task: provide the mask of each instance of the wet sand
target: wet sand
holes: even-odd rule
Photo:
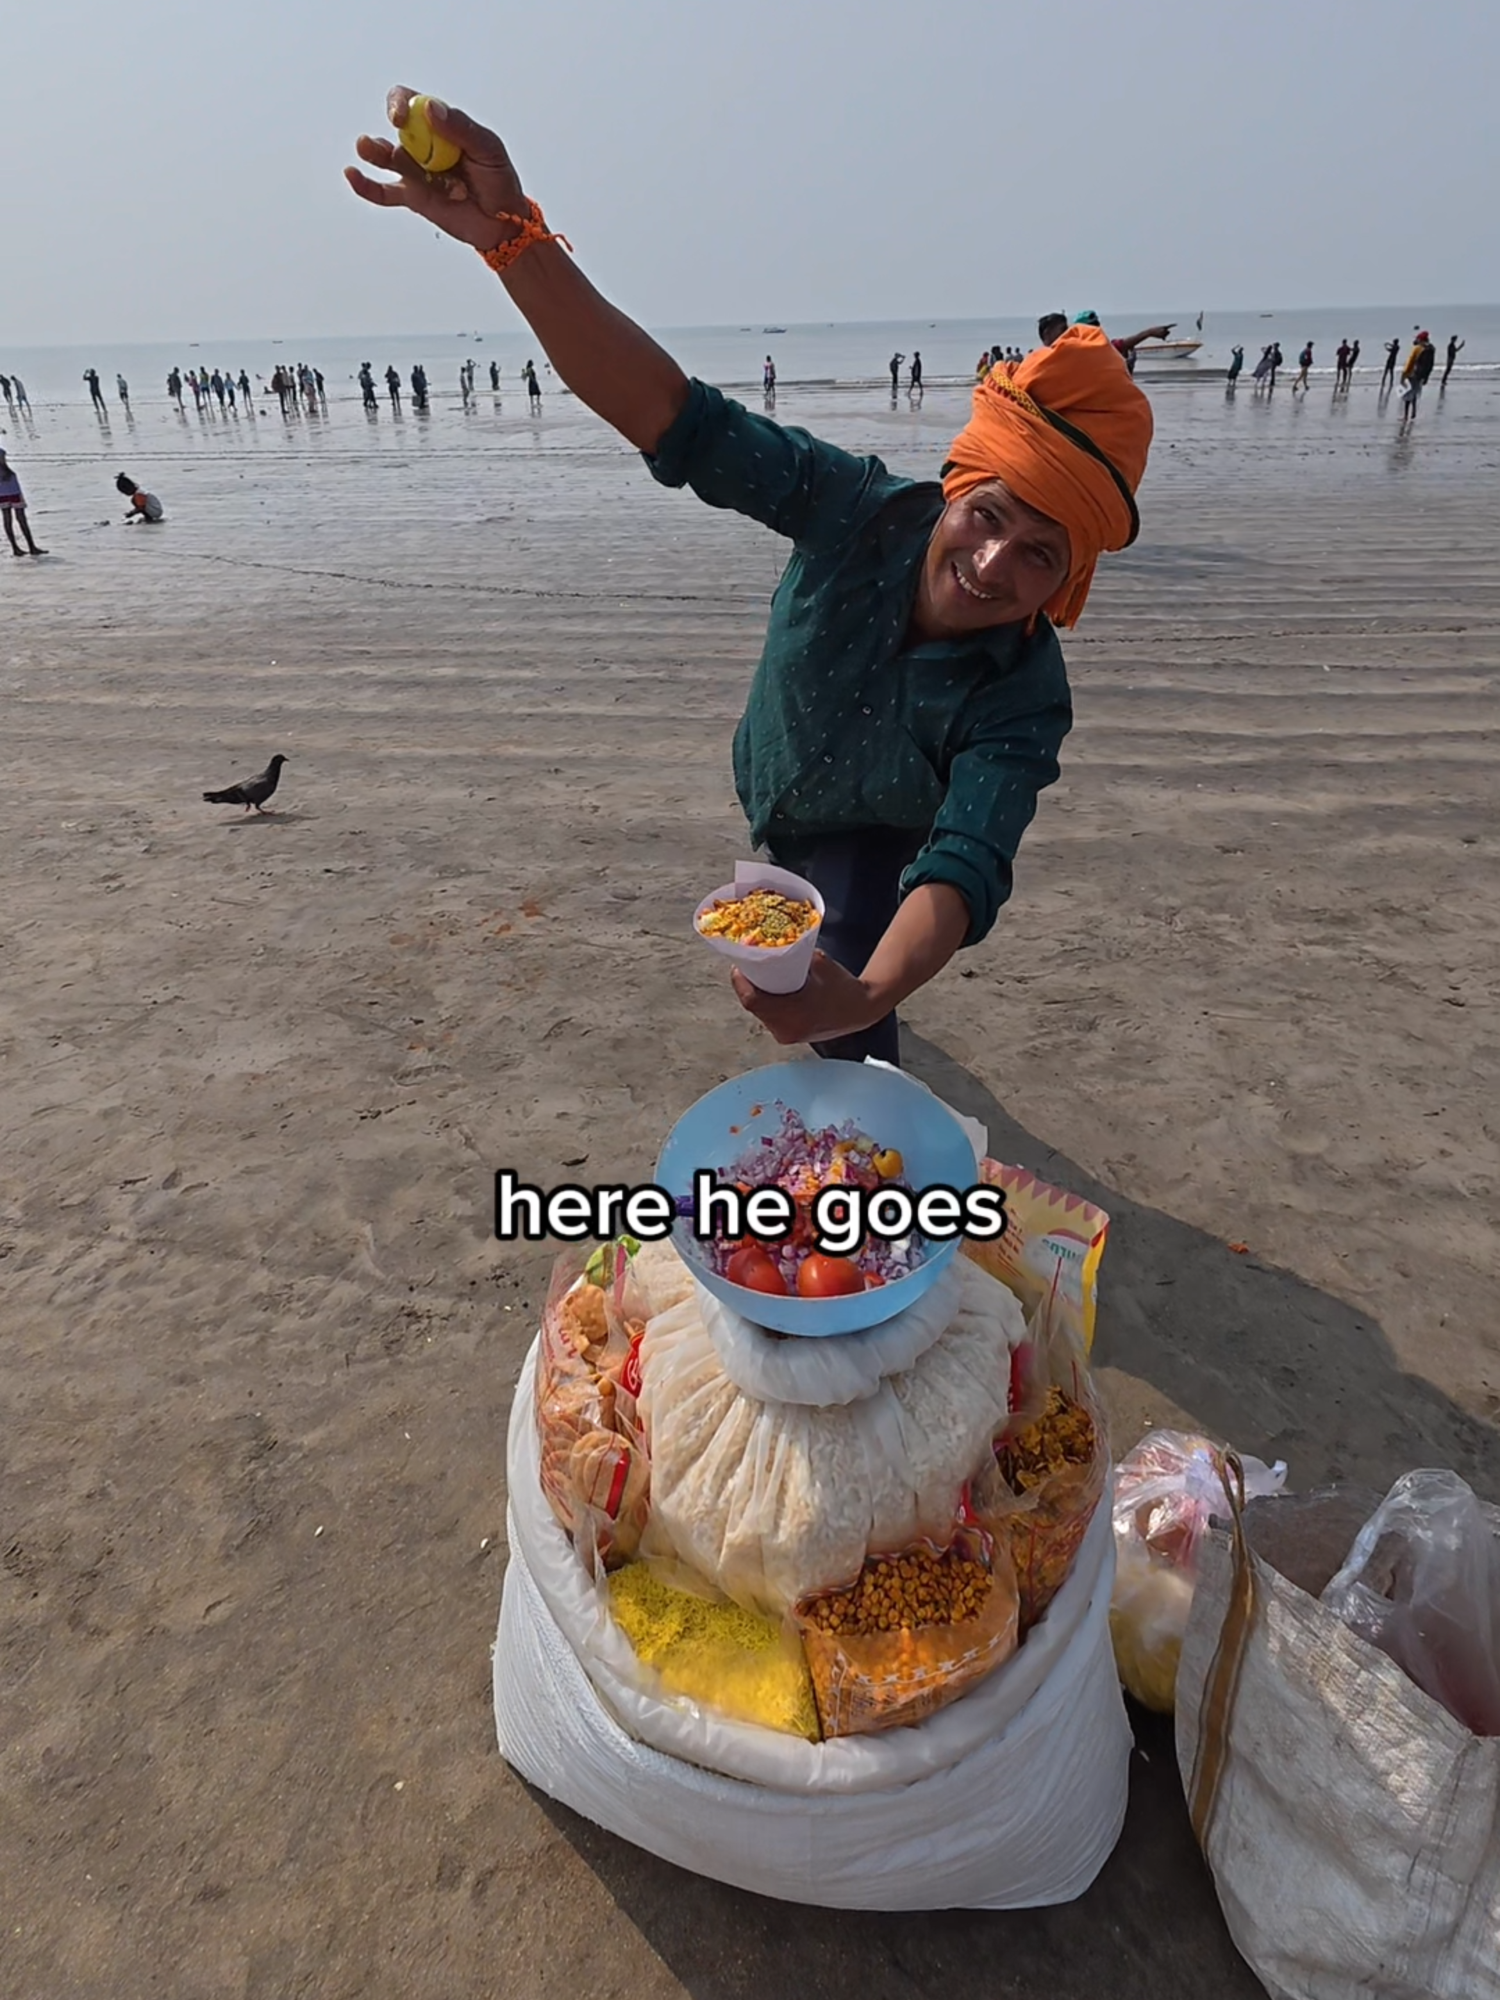
[[[762,531],[665,492],[566,404],[536,428],[487,418],[368,438],[349,414],[320,436],[208,445],[145,412],[128,457],[70,418],[16,456],[50,560],[0,570],[0,680],[11,748],[0,806],[4,1540],[0,1988],[28,2000],[322,1996],[734,1996],[1252,1996],[1187,1833],[1165,1728],[1143,1722],[1127,1836],[1092,1893],[1065,1912],[863,1918],[781,1908],[678,1873],[526,1791],[495,1754],[487,1681],[504,1555],[503,1425],[550,1255],[489,1240],[491,1172],[509,1164],[540,1180],[645,1179],[674,1115],[720,1077],[774,1056],[686,929],[685,911],[743,847],[727,753],[780,551]],[[1405,443],[1374,407],[1228,405],[1214,388],[1164,391],[1142,543],[1114,565],[1067,649],[1079,718],[994,936],[910,1006],[911,1067],[991,1125],[993,1143],[1110,1209],[1098,1351],[1123,1449],[1147,1420],[1192,1419],[1291,1467],[1296,1486],[1449,1463],[1500,1499],[1497,1198],[1500,663],[1500,404],[1493,384],[1457,418],[1430,399]],[[915,469],[935,463],[961,401],[929,395],[925,410],[784,395],[780,414]],[[102,528],[117,458],[168,501],[161,530]],[[257,821],[197,796],[287,753],[276,814]]]

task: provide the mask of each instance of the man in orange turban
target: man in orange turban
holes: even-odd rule
[[[1140,526],[1134,495],[1144,472],[1154,426],[1149,401],[1131,380],[1124,361],[1100,327],[1077,324],[1021,362],[993,370],[974,391],[972,421],[955,437],[941,481],[950,503],[998,480],[1016,499],[1067,528],[1071,554],[1067,577],[1042,606],[1052,623],[1071,628],[1081,614],[1100,553],[1124,548],[1134,541]]]
[[[357,152],[395,181],[348,170],[355,193],[378,206],[407,208],[480,252],[526,317],[565,384],[643,453],[656,480],[754,518],[791,543],[733,752],[736,785],[754,844],[819,888],[827,904],[818,953],[798,994],[764,995],[733,973],[739,1000],[782,1042],[811,1041],[821,1055],[899,1059],[896,1007],[990,929],[1012,889],[1014,858],[1072,721],[1071,698],[1055,628],[1077,621],[1101,552],[1128,546],[1138,527],[1134,498],[1152,437],[1149,405],[1099,328],[1079,325],[1023,360],[999,365],[974,392],[973,418],[955,440],[941,481],[903,479],[881,463],[750,412],[709,384],[690,380],[667,352],[594,290],[526,193],[498,135],[429,98],[426,119],[460,159],[437,176],[388,138],[362,137]],[[577,572],[585,579],[601,550],[592,522],[580,516]],[[401,88],[388,101],[392,124],[405,127],[412,94]]]

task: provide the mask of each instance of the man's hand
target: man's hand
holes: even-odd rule
[[[740,1001],[782,1044],[825,1040],[861,1032],[877,1023],[940,971],[962,944],[969,926],[968,905],[960,892],[948,884],[922,884],[908,894],[860,976],[854,975],[821,950],[814,953],[807,981],[797,993],[782,995],[760,992],[736,969],[730,974]]]
[[[353,191],[374,205],[406,208],[453,237],[483,252],[494,248],[516,233],[513,227],[493,220],[499,214],[525,215],[526,196],[503,143],[496,134],[438,100],[429,99],[429,118],[434,132],[461,148],[463,157],[448,174],[428,174],[403,147],[382,137],[361,136],[356,143],[356,151],[363,162],[400,176],[396,182],[374,180],[356,168],[346,168],[345,176]],[[402,85],[389,92],[387,114],[398,131],[404,125],[414,92]]]
[[[804,987],[792,994],[773,994],[760,991],[736,967],[730,975],[742,1006],[759,1020],[780,1044],[819,1041],[862,1031],[881,1019],[888,1009],[872,997],[863,982],[822,951],[816,951]]]

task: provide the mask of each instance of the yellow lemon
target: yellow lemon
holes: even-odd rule
[[[399,131],[400,145],[424,168],[431,173],[445,173],[455,167],[462,157],[461,149],[434,131],[428,116],[429,97],[424,94],[411,99],[406,121]]]

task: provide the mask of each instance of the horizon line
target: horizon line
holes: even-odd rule
[[[394,332],[342,330],[327,333],[297,332],[279,335],[242,332],[200,335],[195,342],[185,334],[118,341],[109,338],[57,341],[0,341],[0,350],[80,352],[101,347],[158,347],[251,341],[285,345],[290,342],[383,340],[433,340],[471,337],[469,331],[451,332],[428,328]],[[1298,313],[1379,312],[1458,313],[1500,311],[1500,301],[1446,301],[1417,308],[1410,302],[1379,301],[1367,304],[1321,304],[1304,302],[1290,305],[1201,307],[1205,322],[1216,317],[1278,316]],[[999,311],[989,314],[949,314],[930,320],[921,315],[893,315],[885,318],[837,319],[789,319],[778,331],[791,332],[846,327],[974,325],[1035,317],[1030,312]],[[639,322],[650,333],[742,332],[766,333],[766,326],[726,320],[714,321]],[[1200,309],[1179,309],[1174,325],[1195,320]],[[473,329],[477,334],[504,336],[510,329],[488,326]],[[516,336],[537,338],[522,321]],[[1105,317],[1121,317],[1121,311],[1109,308]],[[1146,308],[1131,309],[1123,316],[1132,317]]]

